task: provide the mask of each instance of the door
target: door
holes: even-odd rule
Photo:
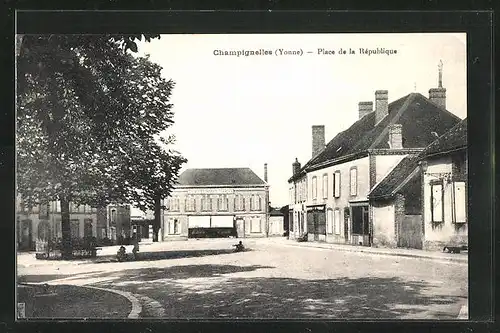
[[[314,213],[313,215],[313,219],[314,237],[314,241],[319,241],[319,221],[318,214]]]
[[[356,239],[357,245],[370,246],[371,243],[369,231],[369,214],[368,205],[362,206],[352,206],[352,231],[353,235],[357,235]]]
[[[239,238],[244,238],[245,236],[245,228],[244,219],[240,218],[239,218],[237,219],[236,220],[237,237]]]
[[[84,237],[92,237],[93,235],[93,230],[92,219],[85,219],[84,222]]]
[[[32,222],[30,219],[26,219],[21,221],[20,236],[21,236],[20,243],[20,249],[30,249],[31,247],[31,228]]]

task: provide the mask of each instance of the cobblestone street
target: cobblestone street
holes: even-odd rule
[[[456,319],[462,307],[467,304],[467,263],[316,248],[290,246],[293,241],[266,239],[243,240],[250,252],[231,253],[231,245],[235,243],[234,239],[214,240],[194,240],[143,245],[140,250],[144,260],[122,263],[107,262],[81,263],[59,263],[36,261],[29,264],[26,257],[18,260],[18,273],[21,281],[76,285],[86,285],[129,292],[137,298],[142,308],[140,317],[187,318],[299,318],[358,319]],[[116,247],[104,248],[101,258],[112,255]]]

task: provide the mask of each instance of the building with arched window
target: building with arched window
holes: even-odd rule
[[[169,240],[191,238],[236,236],[241,238],[246,237],[264,237],[268,235],[269,218],[267,210],[269,194],[266,171],[264,171],[264,181],[249,168],[223,168],[211,169],[188,169],[179,175],[178,182],[171,194],[164,202],[165,210],[163,210],[161,218],[162,222],[162,240]]]

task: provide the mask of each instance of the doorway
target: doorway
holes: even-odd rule
[[[369,209],[368,205],[364,205],[360,206],[351,206],[352,216],[352,234],[356,236],[354,242],[355,240],[355,245],[371,246],[369,219]]]

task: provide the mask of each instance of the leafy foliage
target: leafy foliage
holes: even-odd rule
[[[174,138],[158,139],[173,123],[173,111],[169,100],[174,83],[161,77],[161,67],[145,57],[134,56],[131,52],[137,52],[136,40],[157,38],[153,35],[120,36],[116,35],[24,35],[19,42],[17,64],[17,181],[18,191],[28,205],[53,200],[71,201],[77,204],[89,204],[95,206],[103,206],[111,202],[139,202],[142,209],[154,206],[152,198],[156,194],[164,195],[169,193],[184,160],[178,152],[168,149]],[[62,214],[63,225],[69,222],[69,215]],[[68,229],[63,227],[63,238]]]

